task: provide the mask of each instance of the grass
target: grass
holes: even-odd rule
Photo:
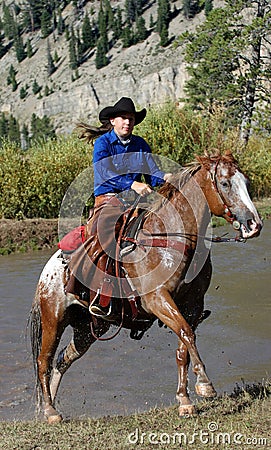
[[[54,425],[49,425],[44,422],[0,422],[0,431],[2,438],[2,449],[43,450],[109,450],[148,449],[161,448],[165,449],[220,450],[224,448],[235,450],[271,448],[271,403],[270,398],[271,388],[270,383],[266,382],[257,385],[237,387],[231,395],[224,395],[213,400],[203,401],[197,405],[198,415],[192,418],[179,418],[177,406],[166,408],[155,408],[145,413],[128,416],[106,417],[97,419],[79,420],[74,420]]]

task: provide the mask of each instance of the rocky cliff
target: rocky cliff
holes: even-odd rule
[[[163,49],[159,44],[159,35],[154,31],[149,35],[148,39],[143,42],[128,48],[123,48],[120,40],[109,52],[110,63],[104,68],[97,70],[95,64],[95,50],[91,51],[85,63],[80,66],[78,72],[79,76],[75,81],[72,71],[69,66],[69,51],[67,41],[63,35],[52,34],[46,39],[41,39],[40,32],[28,33],[23,40],[30,39],[34,54],[31,58],[27,58],[18,64],[13,48],[0,60],[0,111],[13,115],[18,119],[20,124],[29,123],[33,112],[40,117],[45,115],[49,116],[58,133],[70,133],[76,121],[80,120],[96,122],[98,111],[103,107],[114,103],[122,96],[131,96],[138,107],[147,106],[151,104],[160,104],[168,99],[179,101],[184,95],[184,85],[187,75],[183,58],[183,48],[176,46],[175,39],[184,31],[194,29],[204,18],[203,12],[190,21],[185,20],[182,10],[182,0],[171,1],[175,11],[175,16],[170,25],[169,32],[170,44]],[[47,73],[48,42],[52,56],[56,51],[60,58],[57,64],[57,70],[49,77]],[[17,72],[16,77],[19,86],[15,92],[7,84],[8,73],[12,63]],[[157,11],[157,1],[148,3],[148,7],[144,12],[144,20],[149,24],[151,15],[156,19]],[[63,12],[66,23],[72,23],[75,29],[80,23],[75,21],[73,7],[69,4]],[[86,2],[85,7],[87,11],[91,8],[98,12],[100,1]],[[42,88],[41,92],[38,96],[33,94],[32,85],[35,79]],[[20,99],[20,87],[27,87],[27,95],[24,99]],[[122,6],[124,1],[114,1],[114,6]],[[50,89],[50,96],[44,93],[45,85]]]

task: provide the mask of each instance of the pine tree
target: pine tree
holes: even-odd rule
[[[26,98],[27,94],[27,88],[25,87],[21,87],[20,92],[20,99],[24,100],[22,99]]]
[[[168,30],[170,19],[170,5],[169,0],[158,0],[157,22],[156,28],[160,36],[162,34],[160,33],[165,33],[165,29]]]
[[[6,52],[6,50],[4,44],[4,36],[0,31],[0,60],[3,57]]]
[[[15,117],[12,114],[9,119],[8,130],[8,137],[11,142],[15,142],[19,144],[21,143],[20,136],[20,131],[19,124]]]
[[[34,81],[32,85],[32,90],[34,94],[35,95],[39,93],[40,93],[41,89],[42,89],[37,82],[35,78]]]
[[[115,43],[121,36],[122,32],[122,13],[120,8],[118,6],[117,10],[116,15],[114,18],[112,26],[113,35],[113,39]]]
[[[207,17],[212,10],[213,8],[213,0],[205,0],[205,4],[204,9],[206,17]]]
[[[26,46],[27,48],[27,57],[30,58],[33,56],[33,51],[30,39],[28,39],[27,42]]]
[[[104,0],[104,7],[105,21],[107,30],[111,30],[113,26],[114,18],[114,14],[109,0]]]
[[[107,65],[108,63],[108,59],[106,55],[107,51],[106,48],[106,44],[103,39],[103,37],[100,37],[97,44],[96,58],[95,59],[96,68],[99,69]]]
[[[44,90],[44,94],[45,96],[49,96],[51,92],[50,91],[49,87],[46,85]]]
[[[42,142],[48,139],[52,139],[56,137],[56,135],[53,127],[48,116],[44,116],[40,118],[34,113],[33,112],[31,119],[31,125],[30,125],[32,137],[30,142]]]
[[[19,63],[23,61],[24,60],[26,56],[25,47],[23,41],[23,39],[19,32],[19,30],[17,27],[17,31],[14,39],[14,43],[16,55],[17,59]]]
[[[99,36],[105,36],[107,33],[106,16],[102,7],[101,7],[99,11],[98,18],[98,26]]]
[[[2,113],[0,119],[0,137],[2,140],[8,136],[8,121],[4,113]]]
[[[73,28],[71,30],[69,45],[69,49],[70,67],[73,71],[74,70],[78,67],[78,61],[76,43],[76,39]]]
[[[65,23],[62,16],[61,11],[59,8],[58,12],[57,29],[58,34],[61,35],[64,33],[65,29]]]
[[[130,25],[127,25],[123,30],[122,35],[122,39],[123,47],[126,48],[127,48],[133,45],[134,41],[134,36],[133,31]]]
[[[54,64],[53,59],[51,55],[50,48],[50,44],[48,39],[47,44],[47,73],[49,77],[56,71],[56,68]]]
[[[143,2],[140,0],[126,0],[125,3],[125,8],[127,21],[128,23],[132,23],[136,21],[136,19],[142,15],[142,8]]]
[[[15,27],[13,15],[12,15],[10,7],[5,4],[5,2],[4,1],[2,6],[3,12],[3,20],[2,18],[3,28],[4,34],[7,39],[10,40],[14,38],[14,31]]]
[[[107,63],[103,65],[106,65],[108,62],[106,55],[109,49],[108,37],[107,35],[106,16],[102,7],[101,7],[99,11],[98,19],[99,39],[98,43],[99,47],[100,58],[105,62],[107,59]]]
[[[24,26],[29,28],[32,32],[41,27],[41,17],[44,10],[47,5],[47,0],[25,0],[24,10],[23,17],[23,22]]]
[[[169,38],[168,34],[168,30],[166,26],[167,25],[163,25],[162,29],[160,33],[160,45],[163,47],[167,46]]]
[[[54,54],[54,58],[53,59],[55,63],[59,63],[58,62],[60,58],[58,55],[57,50],[55,50]]]
[[[51,12],[48,7],[45,7],[42,12],[41,17],[41,34],[42,38],[45,38],[49,36],[52,31],[52,17]]]
[[[136,23],[136,42],[141,42],[145,40],[147,36],[148,33],[145,25],[145,21],[143,17],[144,16],[141,16],[137,18]]]
[[[183,6],[182,10],[185,18],[188,19],[192,17],[191,8],[191,0],[183,0]]]
[[[190,76],[185,86],[187,94],[187,100],[193,108],[203,108],[212,113],[214,106],[221,106],[225,109],[227,124],[240,126],[240,138],[247,143],[253,123],[257,123],[258,119],[257,114],[265,114],[262,106],[270,104],[270,94],[266,87],[270,81],[270,60],[266,58],[264,50],[270,41],[271,29],[270,19],[271,7],[265,0],[255,0],[250,8],[250,22],[245,22],[244,17],[247,12],[247,1],[241,0],[233,4],[230,0],[226,0],[226,6],[222,8],[216,8],[208,15],[205,22],[199,27],[195,33],[188,33],[183,36],[186,43],[185,58],[187,65],[187,70]],[[266,111],[270,120],[270,112],[266,106]]]
[[[83,52],[94,46],[94,37],[92,28],[90,22],[88,14],[86,14],[83,21],[82,28],[82,42],[83,46],[82,48]]]
[[[69,41],[71,37],[69,28],[67,27],[65,27],[65,38],[67,42]]]
[[[13,65],[11,65],[9,70],[9,74],[7,78],[7,84],[10,85],[11,83],[12,87],[12,91],[15,92],[18,86],[16,79],[16,72]]]

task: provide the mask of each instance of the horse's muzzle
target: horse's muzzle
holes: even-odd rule
[[[245,239],[250,239],[259,236],[262,228],[263,226],[262,220],[256,221],[254,219],[250,219],[245,223],[241,223],[240,228],[240,233],[242,238]]]

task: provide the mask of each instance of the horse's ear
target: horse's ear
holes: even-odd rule
[[[211,161],[209,156],[204,156],[196,155],[196,158],[197,160],[200,164],[202,166],[207,170],[211,169],[210,168]]]
[[[231,158],[229,157],[233,157],[232,152],[230,149],[227,149],[224,154],[225,156]]]
[[[235,163],[236,165],[237,161],[233,155],[231,150],[229,149],[227,149],[224,153],[223,157],[224,157],[225,160],[231,163]]]

